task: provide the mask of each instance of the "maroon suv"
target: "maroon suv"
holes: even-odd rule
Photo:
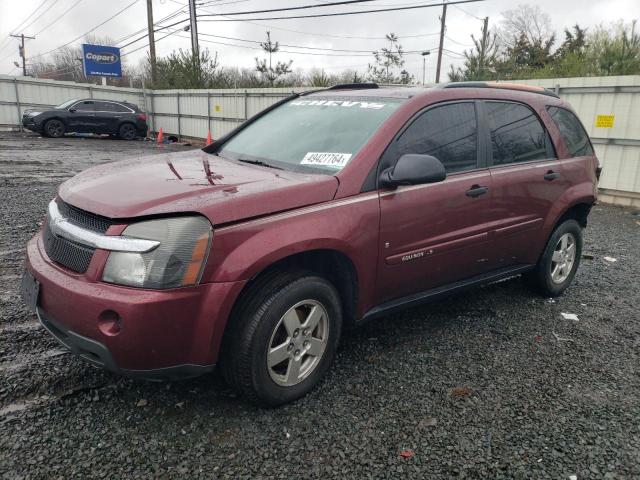
[[[547,297],[561,294],[571,283],[579,263],[588,213],[595,201],[599,166],[586,132],[570,107],[553,93],[540,88],[481,82],[443,85],[433,88],[379,88],[375,85],[343,85],[316,92],[294,95],[268,108],[204,150],[137,158],[92,168],[64,183],[50,205],[44,228],[29,242],[27,268],[22,285],[23,296],[52,336],[89,362],[119,373],[147,378],[177,378],[209,372],[218,363],[227,381],[244,395],[262,404],[277,405],[299,398],[315,386],[329,367],[344,328],[477,285],[520,274]]]

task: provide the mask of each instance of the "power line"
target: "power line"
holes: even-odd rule
[[[474,45],[470,44],[464,44],[453,39],[447,35],[445,35],[446,39],[458,45],[465,47],[474,47]]]
[[[368,51],[367,53],[352,53],[348,54],[342,53],[325,53],[305,52],[301,52],[286,50],[278,50],[278,52],[283,53],[303,55],[326,56],[353,57],[372,57],[372,52]],[[249,46],[203,39],[202,42],[207,43],[216,44],[235,47],[253,50],[262,50],[262,48],[257,46],[255,47]],[[426,50],[407,51],[403,53],[407,55],[420,54]],[[302,46],[288,45],[288,48],[310,49],[315,47],[306,47]],[[236,40],[253,42],[254,41],[239,39],[234,39]],[[325,49],[331,52],[336,51],[333,49]],[[177,36],[181,38],[188,38],[179,36]],[[434,50],[437,48],[429,49],[430,50]],[[254,42],[258,44],[262,42]]]
[[[110,17],[104,21],[92,28],[86,32],[71,40],[64,44],[47,51],[39,54],[30,58],[38,58],[58,50],[65,47],[89,34],[119,15],[131,7],[140,0],[133,0],[133,1]]]
[[[287,7],[272,9],[268,9],[247,11],[235,12],[215,13],[211,13],[204,15],[199,16],[222,16],[226,17],[229,16],[242,15],[266,13],[309,9],[314,8],[319,8],[342,5],[346,5],[360,3],[375,1],[376,0],[344,0],[342,1],[334,2],[291,7]]]
[[[66,10],[54,20],[36,33],[34,36],[37,36],[46,30],[57,22],[71,10],[79,4],[82,0],[78,0],[73,4]]]
[[[156,29],[154,29],[154,33],[159,31],[164,30],[185,22],[189,21],[189,18],[186,18],[171,24],[170,25],[162,26]],[[148,34],[145,33],[139,37],[125,44],[120,46],[119,48],[125,48],[135,43],[148,37]],[[157,25],[158,22],[153,25]]]
[[[300,45],[295,45],[280,43],[281,46],[291,48],[296,48],[303,49],[342,52],[361,53],[365,53],[367,56],[372,54],[372,50],[368,49],[364,50],[348,49],[337,49],[326,47],[316,47]],[[251,43],[258,45],[262,43],[261,41],[241,38],[204,33],[199,33],[199,36],[218,38],[225,40],[230,40]],[[119,47],[121,48],[125,48],[141,40],[145,39],[149,35],[145,34]],[[189,19],[184,19],[182,20],[162,27],[154,30],[156,32],[176,25],[187,21]],[[385,37],[370,37],[380,40],[384,40]],[[412,51],[404,53],[418,53],[417,49],[415,52]],[[219,42],[220,44],[227,45],[233,45],[231,44],[226,44]],[[426,34],[430,36],[434,34]]]
[[[372,50],[337,49],[325,47],[315,47],[302,45],[280,44],[286,48],[290,48],[321,51],[328,52],[336,52],[356,54],[363,54],[361,55],[337,55],[303,52],[294,52],[286,50],[278,50],[283,53],[316,55],[321,56],[372,56]],[[208,37],[250,43],[256,45],[261,45],[261,41],[242,38],[210,34],[200,32],[199,37]],[[254,50],[263,50],[258,46],[252,47],[230,43],[203,39],[202,41],[206,43],[237,47]],[[147,37],[146,34],[120,48],[124,48]],[[422,53],[424,49],[420,50],[412,50],[403,52],[407,54]],[[127,55],[144,48],[144,46],[127,52]],[[155,30],[156,31],[174,26],[174,24]],[[176,30],[171,33],[178,33],[182,30]]]
[[[51,8],[53,8],[59,0],[53,0],[53,3],[48,6],[46,10],[42,11],[39,15],[26,25],[20,29],[25,30],[31,26],[43,16],[44,14],[49,12]]]
[[[248,20],[237,20],[264,28],[279,30],[294,33],[312,36],[332,38],[347,39],[377,40],[384,40],[386,36],[354,36],[331,34],[296,30],[273,25],[256,23]],[[421,34],[399,36],[398,39],[409,38],[415,38],[440,35],[438,31],[433,33]]]
[[[0,46],[0,51],[4,50],[7,46],[11,45],[11,38],[10,34],[22,28],[22,27],[43,5],[50,0],[43,0],[26,18],[15,27],[9,31],[9,35],[5,39],[0,42],[0,45],[4,44],[4,46]],[[5,44],[5,42],[9,42]]]
[[[443,52],[446,52],[452,55],[456,55],[460,57],[458,58],[466,58],[464,54],[465,53],[456,52],[451,50],[445,49],[443,47]]]
[[[284,47],[305,49],[314,50],[320,50],[341,52],[362,53],[372,54],[372,50],[368,49],[366,50],[340,49],[317,47],[294,45],[279,43],[279,45]],[[199,35],[209,37],[246,42],[250,43],[259,44],[264,43],[256,40],[252,40],[234,37],[230,37],[218,35],[204,33],[200,33]]]
[[[373,54],[370,53],[364,54],[353,53],[351,54],[329,53],[305,52],[298,52],[287,50],[278,50],[279,53],[283,53],[303,55],[322,56],[354,57],[369,57]],[[240,45],[236,44],[203,39],[202,42],[207,43],[234,47],[248,49],[256,51],[260,51],[264,49],[258,46],[252,47],[254,46]],[[187,37],[181,37],[179,34],[178,37],[183,38],[189,38]],[[288,47],[291,48],[296,48],[294,47]]]
[[[221,19],[203,19],[202,22],[219,22],[242,21],[252,20],[250,21],[279,20],[297,19],[310,18],[329,17],[377,13],[381,13],[395,11],[400,11],[436,7],[447,5],[451,5],[459,3],[473,3],[485,0],[458,0],[455,2],[441,3],[389,8],[381,9],[340,12],[319,14],[286,16],[278,17],[268,17],[244,19],[227,18]],[[230,12],[233,14],[239,15],[240,13]],[[223,14],[214,14],[217,16]],[[228,12],[225,16],[229,16]]]
[[[21,29],[24,24],[46,3],[50,0],[43,0],[28,16],[13,29],[9,33],[14,32],[17,30]]]
[[[176,10],[164,17],[154,22],[154,26],[158,25],[163,22],[172,19],[184,12],[184,6],[181,8]],[[127,40],[143,32],[147,32],[147,27],[142,28],[136,31],[126,35],[113,42],[117,44]]]
[[[121,54],[121,57],[124,57],[142,49],[146,48],[149,44],[147,43],[135,49],[125,53]],[[156,43],[172,35],[184,31],[182,30],[173,30],[175,31],[171,32],[164,36],[154,41],[156,42]],[[179,37],[182,38],[190,38],[188,37]]]
[[[233,4],[246,2],[251,0],[235,0],[233,1],[228,1],[223,3],[219,3],[215,1],[205,1],[201,3],[197,3],[198,7],[205,6],[220,6],[229,4]],[[174,3],[180,3],[175,0],[170,0]]]
[[[476,16],[468,12],[455,4],[451,3],[455,8],[461,11],[465,14],[478,20],[483,21],[484,21],[484,19]]]
[[[311,36],[331,38],[348,39],[377,40],[385,40],[386,36],[357,36],[341,35],[324,33],[304,31],[287,28],[279,26],[253,22],[248,20],[238,20],[245,23],[261,27],[262,28],[278,30],[305,35]],[[414,38],[425,37],[439,35],[439,32],[432,32],[434,33],[416,34],[398,36],[399,39]],[[202,8],[200,9],[209,13],[214,13],[209,10]],[[170,0],[177,4],[182,4],[176,0]],[[417,2],[412,5],[423,2]],[[239,0],[242,1],[250,1],[248,0]],[[210,1],[209,3],[214,3]]]

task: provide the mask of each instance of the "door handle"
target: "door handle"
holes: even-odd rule
[[[466,191],[466,195],[473,198],[480,196],[488,192],[489,188],[485,186],[473,185],[470,189]]]
[[[552,181],[560,177],[560,174],[551,170],[550,170],[544,175],[544,179],[548,181]]]

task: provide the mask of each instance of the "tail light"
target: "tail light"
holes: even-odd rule
[[[137,119],[142,121],[146,121],[147,119],[147,117],[145,113],[142,113],[137,115]]]

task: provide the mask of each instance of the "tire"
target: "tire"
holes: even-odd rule
[[[136,138],[137,134],[136,128],[133,124],[129,123],[124,123],[119,127],[118,131],[118,135],[120,139],[125,140],[133,140]]]
[[[240,307],[232,316],[224,342],[220,365],[224,377],[228,384],[247,399],[261,406],[274,407],[291,402],[305,395],[317,385],[331,364],[340,338],[342,326],[342,309],[339,295],[334,286],[325,279],[308,272],[281,272],[272,272],[261,279],[237,302]],[[305,323],[318,321],[313,328],[305,328]]]
[[[65,132],[65,125],[61,120],[57,119],[51,119],[46,122],[43,127],[43,134],[48,137],[59,138],[63,136]]]
[[[543,295],[550,297],[555,297],[560,295],[566,290],[573,280],[580,262],[583,245],[582,228],[576,220],[570,219],[558,225],[552,233],[534,270],[526,276],[529,284]]]

